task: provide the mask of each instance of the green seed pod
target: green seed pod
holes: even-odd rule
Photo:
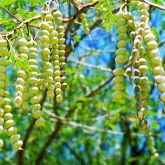
[[[30,101],[31,104],[38,104],[39,102],[39,98],[36,96],[35,96],[31,98]]]
[[[4,108],[3,106],[5,113],[10,112],[11,112],[11,106],[9,105],[4,105]]]
[[[122,55],[118,55],[120,56],[117,56],[115,60],[118,65],[123,64],[126,62],[126,57]]]
[[[0,134],[2,134],[3,130],[4,130],[2,126],[0,124]]]
[[[134,65],[137,60],[139,56],[139,50],[135,48],[135,50],[134,48],[129,59],[130,63]]]
[[[67,83],[63,82],[65,83],[62,83],[61,87],[62,91],[65,91],[67,87]]]
[[[1,116],[0,118],[0,125],[3,125],[4,121],[4,120]]]
[[[157,49],[158,47],[158,45],[155,40],[153,41],[149,41],[147,44],[147,49],[150,50]]]
[[[141,87],[138,85],[137,84],[134,88],[134,93],[138,93],[136,92],[140,93],[141,91]]]
[[[158,85],[158,90],[163,93],[164,92],[165,94],[165,83],[161,83],[159,84]]]
[[[20,107],[22,102],[22,98],[19,96],[17,96],[14,100],[14,104],[16,108]]]
[[[15,143],[14,144],[13,148],[15,152],[19,150],[21,150],[21,148],[23,144],[22,140],[20,140]]]
[[[13,119],[13,115],[10,113],[5,113],[4,118],[4,120],[9,120]]]
[[[62,94],[62,90],[59,88],[57,88],[55,92],[56,92],[56,95],[60,94],[61,95]]]
[[[116,55],[126,55],[126,49],[124,48],[120,48],[116,51]]]
[[[146,84],[148,80],[148,77],[144,76],[142,77],[140,77],[140,85]]]
[[[125,86],[122,84],[115,84],[112,88],[113,90],[118,91],[124,90]]]
[[[19,139],[20,141],[20,136],[21,138],[20,134],[13,134],[10,138],[11,143],[16,143]]]
[[[43,118],[39,118],[38,120],[37,118],[36,125],[38,127],[43,127],[45,124],[45,120]]]
[[[141,65],[139,68],[140,72],[142,75],[148,71],[148,67],[145,65]]]
[[[137,69],[134,70],[134,75],[137,76],[141,75],[140,74],[140,71]]]
[[[37,104],[33,104],[32,107],[32,111],[40,110],[41,108],[41,106],[38,102]]]
[[[0,47],[6,47],[7,45],[7,41],[2,38],[0,38]]]
[[[140,78],[138,76],[134,76],[134,82],[137,86],[140,82]]]
[[[126,71],[122,68],[116,68],[113,72],[115,76],[123,76],[125,72]]]
[[[112,95],[114,101],[117,101],[123,97],[123,92],[121,91],[115,91]]]
[[[4,126],[4,128],[8,128],[13,127],[14,123],[14,121],[12,119],[10,120],[5,121]]]
[[[151,59],[151,66],[161,66],[162,64],[162,60],[160,56],[157,56]]]
[[[120,35],[119,33],[117,40],[118,38],[118,42],[119,41],[126,40],[128,36],[127,35],[126,33],[121,33]],[[126,42],[127,41],[125,41],[125,42]]]
[[[117,29],[117,34],[126,33],[127,31],[127,26],[119,26]]]
[[[140,58],[139,61],[140,65],[145,65],[146,63],[146,59],[144,58]]]
[[[116,83],[120,83],[124,82],[124,77],[122,76],[115,76],[113,79],[113,81],[116,85]]]
[[[61,103],[62,101],[62,96],[63,95],[60,94],[56,95],[56,99],[57,103]]]
[[[33,112],[33,115],[35,119],[37,119],[41,117],[42,115],[42,111],[41,110],[37,110]]]
[[[28,43],[26,39],[24,38],[22,38],[18,40],[18,45],[21,46],[27,46]]]
[[[139,50],[141,48],[142,44],[141,40],[135,38],[134,43],[135,48]]]
[[[155,67],[153,73],[154,71],[154,75],[163,75],[165,72],[164,73],[164,68],[161,66],[157,66]]]
[[[0,109],[0,116],[1,118],[4,114],[4,111],[1,107]]]
[[[117,45],[118,48],[125,48],[127,44],[126,40],[120,40]]]
[[[51,99],[54,98],[54,92],[52,90],[48,90],[47,92],[47,96]]]
[[[124,26],[126,24],[126,20],[122,18],[121,18],[117,20],[116,25],[117,27]]]
[[[0,151],[3,147],[3,142],[1,138],[0,141]]]
[[[151,41],[155,41],[155,36],[151,33],[149,33],[144,36],[144,41],[146,44],[150,42]]]
[[[156,77],[155,75],[155,81],[158,83],[164,83],[165,81],[165,76],[161,75],[157,75]]]

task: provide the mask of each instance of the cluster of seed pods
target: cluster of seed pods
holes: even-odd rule
[[[139,8],[141,11],[141,21],[143,21],[145,22],[144,35],[144,42],[147,48],[146,49],[146,54],[150,62],[151,66],[152,69],[153,67],[153,72],[155,81],[157,84],[158,89],[161,93],[160,95],[160,99],[165,105],[165,73],[164,69],[162,65],[162,58],[160,56],[157,41],[156,43],[156,39],[151,30],[150,25],[149,18],[148,7],[147,5],[143,3],[139,3]]]
[[[4,127],[7,131],[8,136],[10,136],[10,140],[13,145],[13,149],[16,151],[20,149],[21,148],[23,144],[22,140],[20,140],[21,135],[17,133],[17,128],[14,127],[14,123],[13,116],[11,111],[12,111],[10,104],[9,94],[8,93],[6,83],[7,85],[6,78],[7,66],[9,63],[8,59],[7,58],[8,54],[7,41],[5,40],[0,36],[0,48],[2,51],[1,50],[0,65],[0,134],[4,133],[3,132]],[[0,150],[3,146],[3,142],[1,138],[0,141]]]
[[[136,21],[130,12],[119,11],[117,15],[118,19],[116,23],[117,29],[118,39],[117,48],[116,54],[117,56],[115,60],[117,64],[117,68],[114,71],[114,76],[113,83],[114,81],[113,91],[114,89],[113,98],[116,102],[123,97],[124,82],[125,66],[126,68],[126,72],[129,78],[133,78],[136,103],[137,116],[139,120],[143,127],[143,128],[149,126],[145,118],[148,107],[147,99],[148,95],[149,88],[148,83],[148,78],[146,74],[148,70],[148,66],[147,59],[149,59],[150,64],[153,69],[154,78],[156,83],[157,83],[158,89],[161,93],[160,96],[160,100],[165,104],[165,79],[164,70],[162,66],[162,60],[159,54],[158,43],[157,45],[156,39],[151,30],[150,26],[148,9],[148,5],[144,3],[140,2],[138,5],[140,13],[140,22]],[[127,62],[126,55],[126,48],[128,36],[126,35],[130,32],[130,39],[132,46],[132,51],[128,61],[127,65],[123,65]]]
[[[85,13],[81,13],[80,16],[80,18],[82,23],[83,29],[85,32],[85,34],[89,34],[90,30],[89,25],[87,21],[87,17]]]
[[[63,22],[62,13],[58,10],[48,12],[43,11],[41,15],[42,17],[42,21],[40,25],[41,32],[41,52],[37,52],[39,48],[40,50],[40,46],[34,41],[32,36],[30,34],[30,41],[26,40],[24,36],[19,39],[16,45],[18,49],[17,57],[22,60],[28,63],[29,70],[23,65],[19,68],[16,81],[16,96],[14,100],[14,104],[16,108],[22,108],[25,112],[31,110],[33,116],[36,120],[36,126],[40,127],[44,125],[45,121],[42,115],[41,107],[40,102],[40,92],[43,88],[47,87],[47,96],[51,99],[56,98],[57,103],[61,103],[63,99],[62,98],[62,93],[65,89],[67,85],[65,81],[66,80],[65,73],[65,66],[66,62],[65,51],[65,31],[64,27],[62,23]],[[20,139],[21,136],[18,133],[17,129],[14,125],[13,114],[12,116],[9,95],[6,84],[6,69],[9,62],[7,58],[8,54],[8,45],[7,41],[0,36],[0,94],[0,134],[3,133],[3,128],[7,129],[7,133],[10,138],[10,140],[13,145],[15,151],[20,150],[23,143]],[[0,139],[0,150],[3,146],[3,141],[4,140]],[[38,55],[41,54],[41,61],[39,60]]]
[[[126,55],[127,37],[127,17],[125,13],[121,11],[119,11],[117,17],[119,18],[117,22],[116,22],[118,38],[117,37],[118,42],[117,46],[118,48],[116,52],[117,57],[116,58],[115,60],[117,64],[117,69],[114,70],[114,74],[115,76],[113,80],[114,85],[113,88],[114,91],[113,96],[114,101],[118,101],[117,100],[122,98],[124,93],[123,90],[125,89],[124,80],[124,76],[125,70],[123,69],[123,65],[125,64],[127,60]],[[120,72],[117,71],[121,70],[120,71]]]

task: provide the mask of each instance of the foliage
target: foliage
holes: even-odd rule
[[[81,164],[104,165],[123,164],[139,164],[159,165],[164,164],[165,144],[164,131],[164,115],[162,112],[162,105],[158,98],[158,92],[155,85],[153,85],[153,77],[149,73],[149,79],[151,86],[150,96],[148,99],[149,109],[148,113],[149,127],[150,131],[146,133],[139,130],[138,120],[136,118],[135,101],[133,91],[133,87],[130,82],[126,79],[125,83],[129,92],[126,99],[119,103],[112,101],[112,82],[109,80],[104,87],[89,96],[88,95],[92,90],[97,88],[104,80],[108,80],[112,75],[111,71],[116,67],[115,60],[115,53],[117,41],[116,34],[113,24],[115,24],[116,19],[116,15],[112,14],[114,7],[113,1],[100,0],[96,7],[99,13],[93,15],[93,10],[89,11],[89,17],[91,18],[90,26],[98,19],[100,12],[103,16],[103,26],[108,30],[106,31],[98,24],[89,34],[82,37],[84,34],[76,20],[73,24],[67,39],[68,43],[72,40],[73,47],[69,43],[67,48],[74,47],[67,55],[66,77],[68,86],[65,93],[63,104],[57,105],[53,100],[45,99],[42,109],[46,123],[42,130],[34,126],[31,133],[24,150],[23,161],[24,164],[36,164],[37,157],[40,160],[39,154],[47,142],[50,137],[53,137],[50,145],[43,156],[40,164],[53,165],[51,164],[68,165],[73,164],[77,165]],[[15,80],[17,76],[16,71],[9,66],[7,73],[8,82],[12,108],[17,127],[23,139],[24,139],[33,120],[31,113],[31,104],[27,112],[23,112],[21,108],[15,108],[13,102],[15,95]],[[0,0],[1,4],[14,14],[24,20],[39,14],[45,1],[37,0],[24,0],[6,1]],[[156,9],[152,11],[151,19],[154,31],[158,42],[164,41],[165,32],[164,13]],[[11,144],[6,135],[2,135],[5,144],[3,150],[0,151],[0,164],[17,164],[20,159],[20,153],[17,154],[13,152]],[[1,32],[8,32],[19,24],[5,12],[1,10],[1,18],[0,28]],[[26,61],[20,61],[14,53],[9,53],[9,59],[16,62],[13,64],[18,68],[24,66],[29,67]],[[67,1],[60,1],[60,8],[63,13],[68,13],[73,14],[74,12],[70,6],[70,10]],[[148,144],[148,139],[153,134],[156,151],[160,154],[160,159],[156,159],[151,151],[153,145]],[[12,42],[17,42],[17,36],[21,35],[18,30],[14,35]],[[52,135],[53,131],[58,127],[60,121],[61,126],[54,137]],[[34,27],[30,27],[30,31],[32,35],[36,35],[36,31]],[[164,59],[164,47],[160,47],[160,53]],[[153,0],[154,3],[162,4],[162,1]],[[42,89],[40,98],[42,98],[45,92]],[[28,33],[25,27],[26,34],[24,35],[28,38]],[[87,66],[89,63],[96,67]],[[38,25],[38,22],[33,22],[34,25]],[[80,64],[79,62],[85,63],[85,65]],[[59,116],[62,120],[57,120]],[[108,31],[112,28],[112,32]],[[160,19],[157,20],[158,15]],[[104,8],[107,10],[102,10]]]

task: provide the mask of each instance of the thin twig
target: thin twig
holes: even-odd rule
[[[165,10],[165,7],[163,6],[161,6],[157,4],[150,2],[147,0],[137,0],[143,2],[154,8],[157,8],[161,10]]]
[[[7,9],[5,7],[1,6],[0,7],[12,17],[15,19],[20,23],[23,22],[19,19]]]
[[[101,71],[108,72],[112,72],[112,70],[108,68],[105,68],[98,66],[86,63],[79,61],[73,60],[69,60],[66,62],[74,63],[84,66],[94,69],[97,69]]]
[[[70,0],[70,3],[72,3],[76,10],[77,12],[79,10],[77,5],[75,1],[74,0]]]

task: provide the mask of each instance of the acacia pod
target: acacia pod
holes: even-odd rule
[[[0,141],[0,151],[3,147],[3,142],[1,138]]]
[[[117,38],[119,42],[120,41],[128,39],[127,38],[127,34],[126,33],[122,33],[120,34],[119,34]]]
[[[62,94],[62,90],[59,88],[57,88],[55,92],[56,92],[57,96],[59,93],[61,95]]]
[[[0,125],[3,125],[4,121],[3,117],[0,117]]]
[[[116,83],[122,83],[124,81],[124,77],[122,76],[116,76],[113,78],[113,82]]]
[[[127,31],[127,26],[119,26],[117,29],[117,34],[126,33]]]
[[[116,52],[117,55],[126,55],[126,49],[124,48],[119,48]]]
[[[5,113],[4,118],[4,120],[8,120],[13,119],[13,115],[10,113]]]
[[[162,58],[159,56],[157,56],[151,59],[151,65],[154,66],[161,66],[162,64]]]
[[[164,103],[165,103],[165,92],[163,92],[160,96],[160,100]]]
[[[154,75],[163,75],[164,73],[164,68],[161,66],[157,66],[155,67],[153,73],[154,71]]]
[[[20,138],[21,137],[20,134],[13,134],[10,138],[11,143],[16,143]]]
[[[158,84],[158,90],[161,92],[165,92],[165,82],[163,83]]]
[[[142,65],[139,67],[140,73],[141,75],[142,73],[142,75],[147,72],[148,68],[146,65]]]
[[[61,103],[62,101],[62,95],[60,94],[59,93],[56,97],[56,99],[57,103]]]
[[[21,150],[21,148],[23,144],[22,140],[19,140],[15,143],[14,144],[13,148],[14,150],[15,151]]]
[[[134,82],[136,85],[140,84],[140,78],[138,76],[134,76]]]
[[[117,101],[123,97],[123,92],[121,91],[115,91],[112,95],[114,101]]]
[[[164,83],[165,81],[165,76],[161,75],[157,75],[156,77],[155,75],[155,81],[158,83]]]
[[[145,65],[147,61],[146,60],[145,58],[140,58],[139,61],[140,65]]]
[[[140,82],[141,86],[142,84],[146,84],[148,80],[148,77],[144,76],[143,76],[141,77],[140,78]]]
[[[40,110],[35,110],[37,111],[33,111],[33,115],[35,119],[37,119],[41,117],[42,115],[42,111]]]
[[[6,47],[7,45],[7,41],[2,38],[0,38],[0,47]]]
[[[113,90],[117,91],[120,90],[118,91],[124,90],[125,86],[122,84],[115,84],[112,88]]]
[[[11,119],[6,121],[5,120],[4,127],[4,128],[8,128],[13,127],[14,123],[15,122]]]
[[[4,127],[0,125],[0,133],[1,135],[4,129],[2,128]]]
[[[113,72],[115,76],[123,76],[125,72],[126,71],[122,68],[118,68],[120,67],[116,68]]]
[[[115,60],[118,65],[123,64],[125,63],[127,59],[126,58],[126,57],[122,55],[118,55],[120,56],[117,56]]]
[[[155,41],[155,37],[152,33],[152,32],[149,33],[144,36],[144,41],[146,44],[151,41]]]
[[[126,40],[120,40],[117,45],[118,48],[125,48],[127,44]]]
[[[155,40],[151,40],[153,41],[149,41],[147,44],[147,49],[150,50],[157,49],[158,47],[158,45]]]
[[[38,119],[37,119],[36,123],[35,123],[37,127],[43,127],[45,123],[45,121],[42,117]]]
[[[1,107],[0,109],[0,116],[1,118],[4,114],[4,111]]]
[[[116,25],[117,27],[122,26],[124,26],[126,24],[126,20],[122,18],[121,18],[117,20]]]

